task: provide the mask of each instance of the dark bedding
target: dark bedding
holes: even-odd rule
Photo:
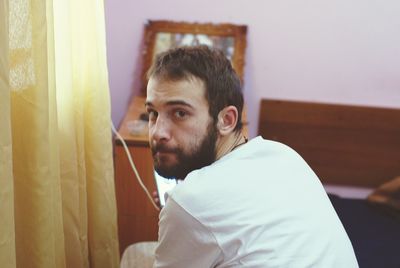
[[[361,268],[378,268],[382,267],[387,268],[400,268],[400,212],[382,205],[372,205],[365,200],[342,198],[335,195],[329,195],[332,203],[338,215],[342,222],[353,245],[357,259]]]

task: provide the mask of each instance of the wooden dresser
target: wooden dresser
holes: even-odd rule
[[[131,168],[128,158],[121,142],[115,137],[114,145],[115,181],[117,206],[118,212],[118,226],[120,251],[121,255],[128,246],[139,241],[156,241],[158,237],[158,217],[159,213],[153,206],[140,186],[134,173]],[[134,97],[118,131],[125,141],[128,147],[139,174],[151,194],[155,189],[153,173],[153,163],[148,141],[148,136],[147,131],[140,135],[131,135],[127,126],[128,122],[139,118],[140,114],[145,111],[144,103],[145,97]]]

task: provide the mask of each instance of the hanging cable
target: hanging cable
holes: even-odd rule
[[[132,159],[131,155],[127,146],[124,140],[118,132],[115,127],[112,121],[111,120],[111,125],[113,133],[114,133],[121,142],[126,153],[132,170],[136,176],[137,180],[139,184],[142,188],[151,202],[155,209],[158,211],[160,210],[159,208],[153,199],[145,185],[144,185],[140,176]]]

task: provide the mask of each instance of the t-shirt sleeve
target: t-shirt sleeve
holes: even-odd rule
[[[190,267],[194,268],[215,267],[223,260],[223,254],[213,234],[201,223],[180,206],[173,198],[169,197],[167,204],[161,211],[159,225],[159,244],[156,250],[154,267],[161,268],[167,267],[182,268]]]

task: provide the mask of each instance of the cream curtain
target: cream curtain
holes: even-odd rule
[[[0,267],[119,267],[116,207],[113,177],[112,149],[110,127],[110,105],[106,62],[104,10],[102,1],[90,0],[0,0],[0,216]]]

